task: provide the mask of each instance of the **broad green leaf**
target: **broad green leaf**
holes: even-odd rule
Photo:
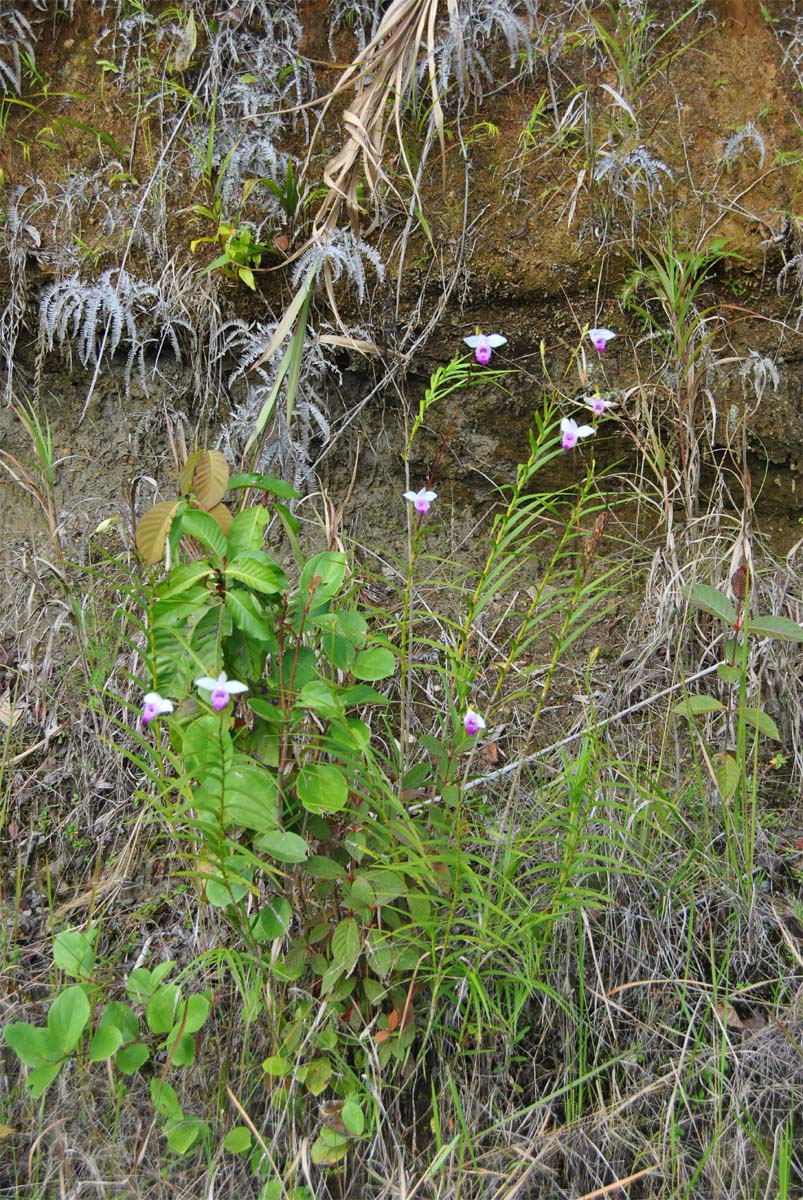
[[[749,635],[767,636],[784,641],[803,643],[803,627],[787,617],[768,615],[752,619],[747,623]]]
[[[269,641],[272,635],[272,631],[260,608],[259,604],[255,597],[247,591],[239,589],[227,589],[225,596],[225,604],[231,615],[234,625],[250,639],[264,642]]]
[[[293,1062],[286,1057],[279,1055],[275,1055],[265,1059],[262,1064],[262,1068],[265,1073],[273,1077],[281,1077],[290,1074],[293,1068]]]
[[[722,753],[716,765],[716,777],[718,790],[723,801],[727,803],[732,799],[739,785],[741,778],[741,768],[732,754]]]
[[[254,504],[235,515],[227,537],[228,545],[228,557],[232,561],[245,551],[258,550],[262,548],[265,526],[269,523],[271,515],[267,508],[259,504]]]
[[[227,871],[226,876],[204,876],[205,894],[208,903],[214,907],[224,909],[230,905],[239,903],[247,894],[249,890],[248,884],[242,881],[235,871]]]
[[[238,825],[261,833],[275,829],[278,818],[277,812],[278,790],[274,774],[268,769],[241,756],[235,756],[234,763],[224,774],[223,815],[224,823]]]
[[[387,987],[383,984],[367,975],[362,981],[363,992],[371,1005],[375,1006],[383,1001],[387,994]]]
[[[339,634],[326,632],[321,638],[321,651],[336,670],[344,672],[349,671],[355,659],[357,651],[351,641]]]
[[[331,614],[340,632],[358,649],[362,648],[368,633],[369,626],[366,617],[355,609],[338,610]]]
[[[186,1033],[194,1033],[201,1029],[206,1021],[210,1007],[209,999],[204,994],[191,994],[177,1016],[176,1026]]]
[[[745,720],[756,727],[759,732],[772,739],[780,741],[781,736],[776,724],[772,718],[766,713],[756,708],[750,707],[745,707],[744,712]]]
[[[203,559],[188,563],[180,563],[171,570],[169,579],[159,587],[157,594],[160,601],[173,599],[200,583],[205,583],[212,574],[212,567]]]
[[[223,1146],[226,1151],[236,1154],[242,1154],[246,1152],[250,1149],[252,1142],[252,1134],[250,1130],[247,1126],[235,1126],[229,1131],[224,1140]]]
[[[321,996],[327,996],[331,1001],[331,996],[329,995],[344,974],[342,965],[338,962],[333,962],[323,973],[320,984],[320,992]]]
[[[94,1062],[104,1061],[115,1055],[123,1041],[123,1036],[120,1030],[114,1025],[108,1024],[99,1026],[91,1039],[89,1049],[89,1061]]]
[[[299,499],[301,494],[285,481],[276,477],[255,472],[237,474],[229,480],[229,490],[249,488],[269,493],[283,499]]]
[[[300,689],[295,702],[298,707],[311,709],[323,719],[341,717],[346,714],[336,686],[328,681],[321,679],[315,679],[308,682]]]
[[[139,1035],[139,1020],[135,1012],[127,1005],[118,1001],[111,1001],[104,1008],[100,1020],[100,1026],[113,1026],[120,1031],[123,1042],[132,1041]]]
[[[341,1111],[341,1118],[348,1132],[354,1136],[362,1136],[365,1126],[365,1118],[359,1103],[350,1097],[345,1103]]]
[[[350,975],[358,961],[361,951],[361,939],[359,925],[353,917],[348,917],[341,921],[333,932],[331,947],[333,963],[337,963],[346,975]]]
[[[151,1099],[159,1115],[164,1119],[182,1119],[183,1111],[174,1088],[170,1084],[158,1077],[153,1077],[150,1083],[150,1091]]]
[[[315,653],[310,646],[301,646],[298,650],[290,649],[283,656],[282,667],[285,686],[288,690],[292,680],[293,692],[298,692],[306,683],[318,677],[318,661]]]
[[[141,1003],[146,1003],[158,988],[162,981],[175,965],[175,961],[168,961],[157,965],[152,971],[144,967],[134,968],[131,972],[126,983],[126,992],[131,1000]]]
[[[340,811],[345,807],[348,800],[348,785],[340,769],[333,764],[306,764],[301,770],[296,781],[296,788],[300,801],[306,810],[313,813],[332,813]]]
[[[63,1057],[58,1046],[56,1046],[47,1028],[38,1027],[24,1022],[15,1022],[4,1027],[3,1036],[6,1043],[14,1050],[21,1062],[30,1067],[37,1067],[57,1061]]]
[[[273,940],[287,935],[293,915],[293,911],[289,902],[283,897],[274,897],[264,905],[252,926],[252,932],[255,939],[260,942]]]
[[[318,1165],[332,1165],[342,1160],[348,1152],[350,1141],[348,1136],[337,1133],[325,1126],[313,1144],[310,1151],[312,1162]]]
[[[223,559],[227,553],[227,544],[226,537],[215,519],[208,513],[198,510],[188,509],[182,514],[181,521],[182,534],[192,537],[198,541],[212,554],[218,559]]]
[[[168,1052],[171,1063],[175,1066],[189,1066],[195,1061],[195,1042],[191,1034],[183,1033],[177,1031],[174,1037],[171,1033],[167,1040]]]
[[[148,1046],[143,1043],[134,1043],[119,1050],[115,1059],[115,1064],[122,1074],[128,1075],[135,1074],[151,1055]]]
[[[267,595],[278,595],[286,591],[289,585],[286,577],[281,568],[260,551],[246,551],[226,566],[226,581],[228,586],[235,582],[241,583],[249,589]]]
[[[741,676],[741,672],[740,668],[724,663],[720,663],[717,668],[717,676],[724,682],[729,684],[738,682]]]
[[[138,551],[147,566],[152,566],[163,557],[168,534],[175,516],[182,503],[179,499],[160,502],[145,513],[137,524],[135,532],[135,543]]]
[[[34,1099],[40,1098],[56,1077],[67,1059],[62,1059],[55,1063],[40,1066],[31,1071],[27,1080],[27,1085]]]
[[[382,905],[388,904],[399,897],[406,894],[407,889],[401,877],[390,869],[377,868],[365,872],[366,877],[372,886],[378,903]]]
[[[690,696],[688,699],[673,707],[672,712],[676,714],[689,715],[701,715],[724,710],[725,707],[722,702],[713,697],[704,695]]]
[[[281,705],[278,699],[272,700],[268,698],[260,697],[252,697],[250,695],[246,697],[248,705],[254,713],[272,724],[281,722],[283,715]]]
[[[369,962],[374,973],[381,978],[387,976],[395,966],[396,954],[386,934],[382,935],[375,931],[369,931],[366,939],[365,948]]]
[[[204,1133],[207,1128],[206,1124],[198,1118],[193,1116],[185,1116],[180,1119],[168,1122],[164,1130],[169,1148],[178,1155],[182,1155],[188,1152]]]
[[[200,507],[207,510],[214,508],[222,499],[228,487],[229,475],[229,466],[223,454],[216,450],[201,450],[192,454],[179,474],[179,491],[183,494],[193,493]]]
[[[347,904],[356,910],[367,920],[370,915],[371,908],[376,906],[377,898],[373,887],[364,873],[355,876],[348,888],[347,897]]]
[[[202,664],[205,672],[216,676],[220,668],[219,664],[223,644],[233,633],[233,623],[230,614],[221,603],[212,603],[206,611],[194,619],[194,626],[191,633],[190,651],[194,663],[199,665],[192,671],[192,679],[197,678],[198,667]]]
[[[306,947],[302,945],[292,945],[285,955],[283,959],[278,959],[271,963],[271,972],[279,980],[290,982],[294,982],[302,976],[306,969]]]
[[[344,866],[330,857],[316,855],[309,858],[305,867],[308,874],[314,878],[325,880],[345,880],[347,876]]]
[[[317,1058],[305,1066],[303,1081],[308,1092],[315,1096],[320,1095],[328,1086],[332,1073],[331,1063],[325,1058]]]
[[[331,753],[333,758],[340,759],[343,754],[356,750],[361,754],[366,752],[370,743],[371,735],[370,729],[365,723],[354,717],[348,716],[342,719],[331,717],[329,727],[322,739],[322,746]]]
[[[335,595],[339,590],[344,580],[347,566],[346,556],[343,552],[328,550],[313,556],[307,563],[301,573],[298,588],[298,595],[305,598],[313,593],[317,601]]]
[[[204,782],[212,774],[221,780],[224,771],[232,764],[234,752],[231,738],[227,730],[221,726],[220,718],[208,712],[195,720],[184,730],[182,751],[188,773]],[[217,671],[211,671],[212,677],[216,675]]]
[[[180,987],[175,984],[164,984],[159,987],[150,998],[146,1010],[146,1021],[151,1032],[155,1034],[167,1034],[172,1028],[176,1018],[176,1013],[180,998]]]
[[[684,595],[692,606],[721,619],[731,626],[735,625],[737,616],[734,606],[728,597],[716,589],[710,586],[697,583],[688,588],[684,589]]]
[[[172,632],[174,635],[183,634],[186,628],[188,618],[197,619],[199,613],[210,605],[210,594],[206,586],[194,584],[175,596],[167,594],[164,599],[158,599],[151,610],[154,628]],[[185,653],[182,645],[180,653]]]
[[[378,704],[387,705],[390,699],[364,683],[354,685],[343,690],[341,697],[343,704],[348,707],[353,705]]]
[[[431,914],[431,903],[428,896],[414,892],[410,892],[407,896],[407,901],[413,923],[422,926],[430,921]]]
[[[376,681],[384,679],[392,675],[396,666],[396,659],[392,652],[384,648],[380,647],[361,651],[357,656],[351,668],[352,674],[358,679],[365,681]]]
[[[48,1033],[54,1046],[58,1048],[63,1055],[69,1054],[76,1046],[89,1020],[90,1014],[90,1005],[84,988],[77,984],[66,989],[57,996],[49,1010],[47,1020]]]
[[[290,863],[298,863],[303,861],[307,858],[309,851],[308,843],[300,835],[277,829],[275,829],[260,836],[258,840],[259,848],[272,856],[277,862]]]
[[[95,960],[94,944],[96,937],[96,930],[84,932],[79,930],[64,930],[58,934],[54,940],[54,959],[58,967],[67,974],[75,978],[84,980],[91,977]]]

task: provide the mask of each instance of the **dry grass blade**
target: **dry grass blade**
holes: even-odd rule
[[[354,233],[360,230],[358,183],[361,170],[364,174],[371,198],[375,200],[380,182],[389,179],[382,165],[388,126],[392,115],[401,146],[401,104],[411,88],[422,47],[426,45],[427,69],[431,91],[431,118],[443,147],[443,115],[436,79],[435,46],[435,27],[438,11],[438,0],[394,0],[385,15],[375,37],[345,73],[329,97],[319,119],[318,129],[330,104],[348,88],[355,87],[355,99],[345,110],[342,119],[346,132],[345,143],[324,169],[324,179],[329,189],[316,215],[313,228],[319,232],[337,227],[344,204]],[[389,112],[388,100],[394,101]],[[408,168],[412,186],[416,187]]]
[[[643,1178],[647,1175],[655,1173],[659,1168],[656,1167],[648,1167],[610,1184],[590,1192],[585,1193],[579,1200],[598,1200]]]

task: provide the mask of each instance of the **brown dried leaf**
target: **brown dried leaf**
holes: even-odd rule
[[[181,472],[179,478],[179,484],[182,495],[192,491],[199,506],[209,511],[219,504],[227,490],[229,478],[229,466],[223,454],[216,450],[202,450],[191,455]]]
[[[16,725],[23,715],[23,707],[12,707],[9,695],[0,696],[0,723],[7,727]]]
[[[498,764],[500,756],[498,745],[492,741],[488,741],[482,744],[481,755],[485,762],[490,766],[494,766]]]
[[[219,503],[209,510],[209,514],[216,521],[224,535],[227,536],[233,522],[233,517],[231,512],[224,504]]]
[[[169,530],[181,500],[175,499],[160,502],[144,514],[138,523],[135,532],[135,543],[138,551],[148,567],[153,565],[163,557]]]

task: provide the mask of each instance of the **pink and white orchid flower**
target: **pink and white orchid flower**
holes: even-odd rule
[[[603,417],[607,409],[613,406],[613,402],[598,395],[586,397],[586,405],[596,417]]]
[[[426,514],[429,510],[432,502],[438,497],[434,491],[423,488],[416,492],[408,491],[403,493],[403,497],[407,500],[413,503],[415,509],[420,515]]]
[[[617,336],[615,332],[606,328],[593,328],[588,330],[588,336],[596,349],[601,355],[605,350],[608,342]]]
[[[227,679],[225,672],[221,672],[217,678],[207,677],[201,677],[194,682],[196,686],[211,693],[210,702],[213,709],[220,712],[227,706],[232,695],[248,691],[248,686],[238,681]]]
[[[486,723],[484,719],[480,714],[469,708],[464,715],[463,719],[463,723],[466,733],[470,736],[475,736],[482,730],[486,729]]]
[[[477,332],[476,334],[465,337],[464,341],[470,348],[474,349],[476,362],[484,366],[490,362],[493,350],[507,343],[507,339],[499,334],[491,334],[487,335]]]
[[[143,707],[141,717],[141,723],[143,727],[147,727],[157,716],[164,714],[173,712],[173,706],[172,702],[164,698],[158,692],[149,692],[144,695],[143,700]]]
[[[594,435],[595,430],[590,426],[586,425],[579,426],[572,418],[562,418],[560,426],[563,435],[562,440],[562,446],[565,452],[573,449],[577,445],[578,439]]]

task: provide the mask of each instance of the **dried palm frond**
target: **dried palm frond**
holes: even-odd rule
[[[371,199],[376,202],[380,181],[390,182],[383,167],[383,156],[389,123],[393,119],[401,147],[401,107],[414,82],[422,49],[426,49],[426,68],[431,90],[431,121],[444,148],[443,113],[437,79],[435,30],[440,0],[393,0],[385,14],[376,34],[345,72],[325,102],[319,120],[319,128],[331,104],[351,87],[355,90],[354,99],[343,113],[342,120],[346,133],[344,144],[324,167],[324,178],[328,191],[318,210],[314,223],[316,233],[338,226],[344,205],[353,230],[357,233],[360,227],[360,208],[357,191],[360,172],[364,174]],[[457,0],[447,0],[450,13]]]

